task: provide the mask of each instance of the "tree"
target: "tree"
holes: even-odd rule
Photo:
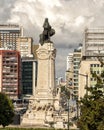
[[[96,85],[93,87],[86,88],[88,92],[88,95],[85,95],[84,98],[81,99],[80,104],[80,109],[81,113],[80,118],[78,122],[78,125],[81,130],[104,130],[104,71],[100,74],[102,75],[98,75],[94,73],[92,73],[92,75],[96,80]]]
[[[14,108],[12,102],[4,93],[0,93],[0,125],[2,125],[4,127],[10,124],[11,123],[12,123],[14,115]]]

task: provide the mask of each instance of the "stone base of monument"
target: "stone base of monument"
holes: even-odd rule
[[[36,111],[37,115],[36,114],[35,118],[33,114],[29,115],[28,119],[27,117],[25,118],[23,118],[21,125],[24,126],[29,126],[27,125],[31,126],[35,126],[48,127],[61,128],[65,128],[65,124],[64,121],[65,123],[65,118],[62,116],[60,116],[56,115],[58,116],[53,115],[54,113],[55,112],[51,113],[49,114],[51,115],[42,114],[44,113],[40,111],[39,113],[37,112]],[[67,119],[67,114],[66,117]],[[60,121],[59,119],[60,117]]]
[[[44,126],[49,127],[60,128],[64,128],[64,122],[68,121],[67,120],[67,113],[63,112],[65,113],[60,112],[59,103],[59,99],[54,98],[56,99],[54,99],[38,100],[32,97],[30,101],[28,109],[21,119],[21,125],[24,126],[39,126],[43,127],[41,126],[46,127]]]

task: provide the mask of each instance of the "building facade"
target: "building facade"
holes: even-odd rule
[[[67,64],[66,69],[67,71],[70,67],[71,68],[73,60],[73,53],[69,53],[67,57]]]
[[[37,59],[37,52],[36,54],[38,47],[39,49],[39,44],[33,44],[32,47],[32,53],[34,57],[34,59],[38,60]]]
[[[73,83],[73,93],[75,98],[79,97],[78,96],[79,84],[79,74],[78,76],[79,70],[79,66],[81,61],[82,55],[81,49],[83,48],[80,49],[75,49],[73,55],[73,73],[74,71],[73,75],[73,79],[72,77]]]
[[[92,77],[92,72],[97,74],[99,76],[100,75],[103,70],[104,72],[104,66],[101,66],[101,64],[99,60],[98,61],[98,57],[89,57],[85,60],[82,60],[80,64],[79,73],[83,73],[83,74],[88,76],[88,80],[86,76],[83,76],[79,75],[79,92],[78,90],[79,94],[78,93],[79,97],[78,96],[79,99],[84,97],[85,94],[88,94],[85,88],[86,86],[89,87],[94,87],[96,83],[96,79]],[[104,57],[100,57],[101,58],[104,60],[103,58],[104,58]]]
[[[96,73],[98,75],[100,74],[103,68],[101,66],[101,62],[100,64],[99,58],[103,60],[101,61],[104,61],[104,27],[98,27],[94,28],[89,28],[85,29],[85,35],[84,40],[83,47],[82,51],[83,49],[82,59],[80,63],[79,73],[81,73],[88,76],[88,80],[86,76],[83,76],[79,75],[79,99],[84,96],[87,93],[85,87],[86,86],[90,87],[93,86],[93,88],[96,83],[96,80],[92,77],[91,72],[92,71]]]
[[[73,53],[71,53],[71,56],[69,58],[70,63],[69,61],[70,64],[69,69],[67,71],[66,76],[67,86],[69,86],[71,90],[73,97],[73,98],[77,99],[78,97],[78,92],[79,88],[78,90],[79,86],[79,74],[78,76],[79,70],[79,66],[82,56],[82,44],[79,44],[79,46],[76,50],[75,48]]]
[[[30,37],[20,37],[18,38],[17,39],[16,50],[20,51],[21,57],[33,57],[32,50],[33,39]]]
[[[3,48],[7,49],[16,50],[16,42],[17,38],[23,36],[23,28],[18,25],[11,24],[7,24],[7,26],[5,23],[4,25],[0,25],[0,47]]]
[[[16,99],[20,97],[21,93],[21,88],[20,90],[21,84],[21,72],[20,74],[21,70],[20,70],[21,68],[20,53],[16,51],[10,50],[0,50],[0,92],[3,92],[7,95],[12,99]]]
[[[32,58],[29,58],[25,57],[27,58],[22,58],[22,96],[25,97],[27,95],[34,95],[36,86],[37,86],[37,61]]]
[[[83,53],[84,56],[92,56],[103,55],[104,53],[104,27],[99,27],[97,28],[89,28],[85,29],[85,36],[84,40]]]

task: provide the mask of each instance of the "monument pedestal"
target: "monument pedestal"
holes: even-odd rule
[[[45,43],[41,46],[40,44],[38,50],[37,49],[38,64],[38,75],[37,84],[36,93],[35,97],[40,98],[53,98],[53,93],[55,86],[55,63],[56,49],[54,48],[54,44],[52,43]]]
[[[55,62],[56,50],[53,43],[44,43],[43,45],[39,45],[39,47],[37,51],[38,63],[38,73],[37,84],[36,91],[35,95],[30,98],[29,106],[27,111],[23,116],[21,124],[24,125],[29,124],[29,122],[34,125],[45,125],[47,121],[48,122],[53,122],[53,114],[55,110],[55,109],[59,109],[59,105],[57,108],[57,104],[55,107],[56,100],[58,103],[59,101],[55,96]]]
[[[67,113],[64,113],[60,111],[60,107],[59,103],[60,97],[60,92],[59,90],[56,94],[55,91],[56,91],[55,84],[55,61],[56,51],[53,45],[53,43],[45,43],[41,46],[40,44],[37,51],[38,63],[38,72],[37,85],[35,93],[36,94],[31,97],[30,97],[28,109],[24,115],[23,116],[21,120],[21,125],[30,125],[46,126],[51,127],[53,123],[53,127],[58,128],[64,128],[64,123],[62,123],[67,121]]]

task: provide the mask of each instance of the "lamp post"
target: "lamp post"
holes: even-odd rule
[[[68,99],[68,130],[69,130],[69,97]]]
[[[76,73],[72,71],[67,70],[69,71],[65,71],[68,72],[73,73],[79,75],[80,75],[86,78],[86,83],[85,84],[87,85],[85,85],[87,89],[88,87],[88,76],[89,75],[80,73]],[[78,111],[79,108],[78,103],[78,99],[76,99],[77,105],[77,120],[79,116],[79,109]],[[87,94],[88,96],[88,92],[86,88],[86,96]],[[69,130],[69,129],[68,128],[68,130]]]
[[[68,112],[68,116],[67,119],[68,117],[67,128],[69,130],[69,107],[70,95],[70,91],[66,85],[65,94],[67,98],[67,102]]]

